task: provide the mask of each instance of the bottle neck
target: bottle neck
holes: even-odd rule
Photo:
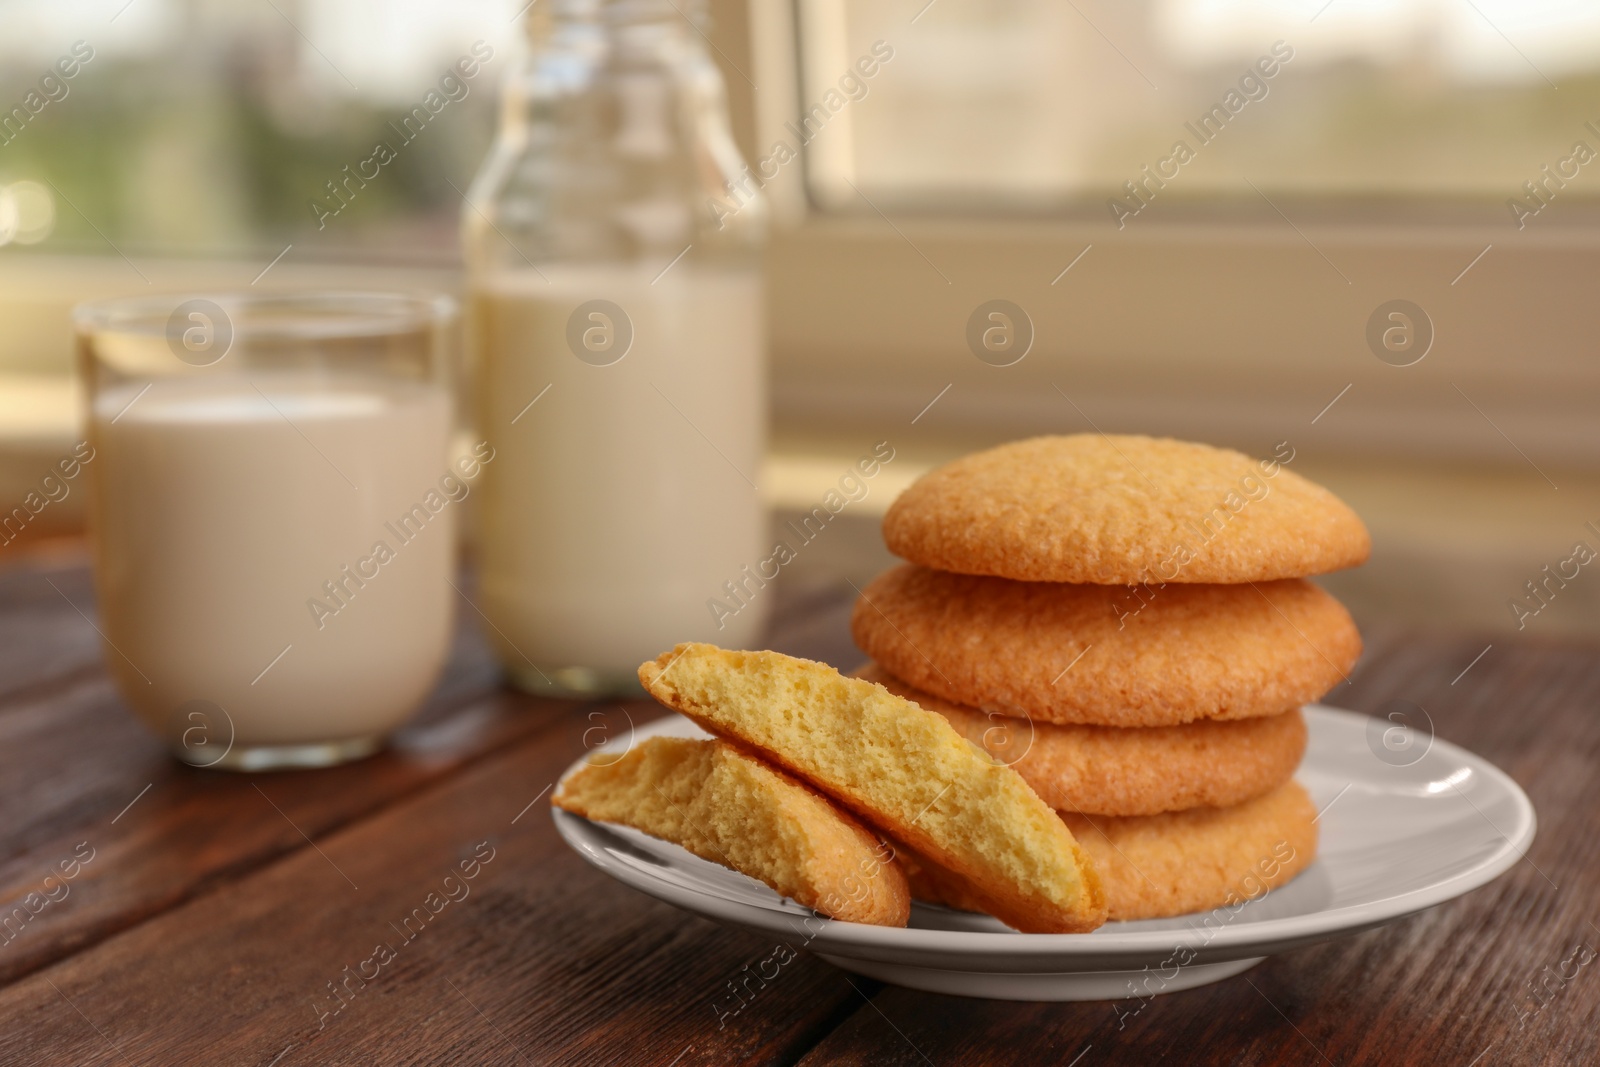
[[[516,267],[516,259],[586,261],[666,263],[693,243],[695,261],[745,261],[760,244],[765,214],[760,196],[741,196],[736,219],[723,207],[734,184],[746,175],[729,131],[724,83],[692,14],[704,6],[692,0],[537,0],[528,18],[531,53],[508,78],[503,89],[501,130],[468,201],[495,221],[482,222],[473,210],[464,215],[470,247],[483,252],[482,263]]]
[[[703,0],[538,0],[526,17],[525,27],[532,62],[563,56],[583,64],[597,61],[613,68],[669,68],[677,70],[710,60],[705,44],[709,24]]]
[[[663,24],[692,34],[709,32],[710,24],[706,0],[537,0],[524,18],[525,31],[531,46],[536,51],[554,34],[565,28],[617,29]]]

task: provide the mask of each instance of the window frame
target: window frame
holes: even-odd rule
[[[1277,202],[1253,210],[1235,201],[1191,204],[1118,230],[1107,214],[890,211],[866,201],[855,211],[825,210],[809,192],[804,157],[764,187],[774,218],[768,295],[775,409],[779,424],[852,425],[893,422],[978,438],[1067,429],[1156,430],[1262,449],[1292,433],[1340,454],[1559,466],[1600,466],[1600,362],[1587,359],[1594,333],[1584,279],[1600,275],[1600,227],[1575,197],[1564,214],[1523,229],[1486,221],[1481,209],[1419,213],[1397,202]],[[802,108],[800,3],[755,1],[747,9],[754,83],[747,154],[759,159]],[[984,366],[965,348],[965,319],[978,304],[995,297],[1013,300],[1034,320],[1035,346],[1014,368]],[[1401,297],[1427,309],[1436,337],[1425,359],[1411,367],[1390,366],[1367,349],[1364,328],[1377,306]]]

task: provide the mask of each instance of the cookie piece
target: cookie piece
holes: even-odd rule
[[[1044,802],[1059,811],[1118,816],[1144,815],[1202,807],[1228,807],[1264,794],[1290,780],[1306,748],[1308,728],[1299,709],[1277,715],[1233,721],[1199,721],[1170,727],[1132,728],[1038,723],[986,713],[921,692],[896,679],[873,662],[853,673],[946,718],[962,735],[1016,770]]]
[[[551,800],[553,805],[587,818],[625,825],[679,845],[703,859],[727,866],[822,914],[845,921],[905,927],[909,912],[908,885],[888,846],[814,790],[727,742],[654,736],[617,758],[603,753],[564,781]]]
[[[1109,918],[1116,921],[1169,917],[1242,903],[1287,883],[1314,861],[1317,847],[1316,811],[1304,789],[1293,780],[1265,795],[1230,808],[1200,808],[1151,816],[1105,817],[1065,814],[1061,816],[1093,859],[1104,885]],[[915,898],[967,911],[986,910],[956,875],[924,857],[904,850],[900,854]]]
[[[771,652],[726,651],[707,644],[682,644],[639,668],[640,681],[655,698],[713,732],[746,745],[855,811],[868,823],[963,875],[991,914],[1026,932],[1075,932],[1093,929],[1103,921],[1104,905],[1097,880],[1065,826],[1016,773],[965,741],[943,718],[866,681],[844,677],[832,667]]]
[[[1030,581],[1125,584],[1149,582],[1238,583],[1318,574],[1364,563],[1370,552],[1370,536],[1359,518],[1333,494],[1283,467],[1293,454],[1259,462],[1235,451],[1170,439],[1093,433],[1026,439],[963,457],[925,474],[894,501],[882,525],[887,547],[902,558],[936,569]]]
[[[856,645],[893,675],[920,690],[969,707],[1042,722],[1137,727],[1177,725],[1199,719],[1235,719],[1275,715],[1317,699],[1348,674],[1361,652],[1360,636],[1346,609],[1319,587],[1300,579],[1232,586],[1172,584],[1134,588],[1035,582],[946,573],[904,564],[878,577],[863,591],[851,618]]]

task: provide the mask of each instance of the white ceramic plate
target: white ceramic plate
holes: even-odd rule
[[[1525,793],[1497,767],[1458,747],[1436,739],[1407,738],[1411,749],[1386,748],[1385,720],[1315,705],[1306,709],[1311,734],[1298,776],[1321,810],[1319,859],[1291,883],[1237,907],[1169,919],[1110,923],[1087,935],[1018,934],[991,918],[916,903],[907,929],[826,920],[749,878],[630,829],[589,821],[553,808],[557,830],[588,862],[628,885],[698,915],[806,949],[847,970],[897,985],[949,994],[1020,1000],[1094,1000],[1176,991],[1238,974],[1266,956],[1394,921],[1478,888],[1514,865],[1533,841],[1536,815]],[[654,735],[705,736],[690,721],[675,715],[650,723],[607,747],[619,752],[635,740]]]

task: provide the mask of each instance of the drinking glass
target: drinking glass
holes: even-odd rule
[[[155,297],[81,305],[74,314],[87,406],[91,524],[103,651],[119,691],[141,720],[187,764],[242,770],[328,765],[370,754],[425,698],[445,663],[452,627],[455,525],[482,456],[450,461],[453,409],[447,378],[456,309],[449,297],[369,293]]]

